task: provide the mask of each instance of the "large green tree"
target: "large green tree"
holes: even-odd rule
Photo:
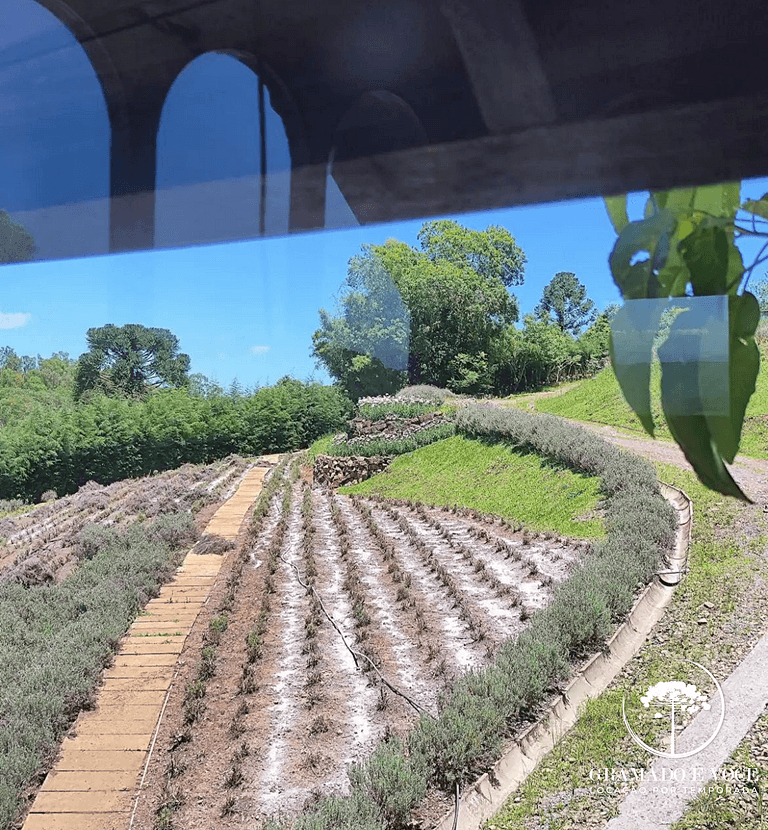
[[[188,385],[189,356],[179,352],[179,339],[167,329],[149,328],[139,324],[129,324],[119,327],[111,324],[89,329],[87,333],[88,351],[80,356],[75,373],[75,395],[79,398],[87,390],[99,390],[112,395],[142,396],[152,389],[163,387],[180,387]]]
[[[363,245],[362,253],[350,260],[348,274],[338,301],[336,316],[320,309],[321,327],[313,335],[313,354],[352,396],[393,391],[406,382],[431,384],[463,391],[484,391],[490,376],[489,357],[505,328],[518,319],[518,303],[507,287],[522,282],[525,256],[508,231],[493,225],[483,232],[466,229],[452,221],[426,222],[419,234],[420,250],[392,238],[383,245]]]
[[[312,354],[342,388],[354,399],[369,395],[394,393],[405,385],[407,375],[410,314],[392,277],[370,245],[363,245],[363,253],[350,258],[346,279],[337,298],[337,312],[335,316],[320,308],[320,328],[314,332]]]
[[[583,327],[589,327],[597,317],[594,302],[587,297],[586,287],[578,280],[573,272],[558,272],[544,288],[542,298],[533,312],[542,319],[551,320],[564,332],[578,337]]]
[[[35,259],[36,248],[33,238],[26,229],[12,220],[7,212],[0,209],[0,263],[15,263],[29,261]]]

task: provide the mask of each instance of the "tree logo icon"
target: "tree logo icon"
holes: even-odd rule
[[[629,723],[626,712],[626,697],[622,702],[622,715],[625,726],[633,740],[644,749],[657,756],[668,758],[685,758],[690,757],[702,751],[715,739],[724,721],[725,705],[722,689],[716,678],[703,666],[691,660],[683,660],[702,670],[713,681],[720,699],[720,714],[718,722],[708,739],[698,746],[686,752],[676,752],[677,733],[701,710],[709,710],[711,706],[707,699],[707,695],[702,692],[692,683],[688,683],[678,680],[661,682],[649,687],[641,699],[644,709],[654,709],[653,718],[659,720],[668,718],[669,728],[669,751],[665,752],[655,748],[643,741]]]

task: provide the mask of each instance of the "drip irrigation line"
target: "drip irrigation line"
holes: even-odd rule
[[[411,698],[392,684],[381,672],[370,657],[352,648],[349,644],[340,628],[328,612],[320,596],[314,587],[306,584],[301,578],[298,568],[295,564],[287,561],[281,554],[277,554],[279,559],[294,569],[298,582],[308,592],[312,592],[317,599],[324,614],[341,638],[344,645],[353,657],[356,667],[359,667],[358,657],[366,660],[378,675],[382,682],[394,693],[401,697],[418,712],[436,720],[434,716]]]
[[[162,721],[174,684],[179,672],[179,666],[177,662],[176,671],[167,691],[165,697],[163,704],[154,732],[152,741],[144,767],[143,772],[134,803],[128,830],[132,830],[141,794],[143,790],[146,777],[152,757]]]
[[[458,780],[455,784],[454,812],[453,830],[457,830],[459,814],[460,794],[459,785]]]

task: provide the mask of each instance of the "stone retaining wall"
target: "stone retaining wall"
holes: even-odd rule
[[[348,484],[354,484],[364,480],[385,469],[391,461],[392,457],[333,456],[319,455],[315,458],[313,470],[313,481],[319,484],[329,486],[333,488]]]
[[[349,421],[349,436],[348,441],[363,440],[369,440],[373,438],[381,438],[392,440],[404,438],[424,430],[438,426],[448,420],[442,412],[431,412],[422,415],[409,418],[404,418],[391,413],[384,418],[370,421],[362,418],[355,418]]]

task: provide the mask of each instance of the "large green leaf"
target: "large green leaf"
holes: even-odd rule
[[[709,429],[719,451],[728,463],[733,463],[739,447],[745,414],[749,400],[755,389],[760,362],[760,353],[753,336],[759,321],[759,307],[755,296],[748,293],[738,297],[729,297],[729,330],[728,385],[729,411],[727,416],[706,414]],[[700,384],[702,389],[707,388],[707,365],[700,366]]]
[[[686,329],[685,312],[673,322],[668,339],[658,351],[662,369],[661,389],[662,407],[670,431],[702,483],[714,490],[750,503],[752,502],[740,489],[725,466],[720,450],[712,434],[710,423],[704,413],[705,406],[700,389],[700,361],[696,359],[701,335]]]
[[[668,248],[670,239],[675,230],[677,222],[675,214],[666,210],[662,210],[648,219],[627,224],[621,232],[609,257],[609,263],[614,281],[620,290],[625,300],[645,299],[669,296],[668,286],[660,281],[660,276],[664,273],[663,268],[664,262],[659,259],[659,249]],[[634,262],[637,256],[646,253],[646,258]]]
[[[653,345],[664,303],[657,301],[634,301],[626,304],[615,313],[611,321],[609,344],[611,362],[617,381],[628,404],[633,410],[650,436],[654,438],[654,424],[651,412],[650,383],[651,362]]]
[[[711,295],[720,295],[726,293],[729,260],[729,247],[726,231],[718,227],[698,227],[680,243],[680,251],[690,272],[693,289],[696,296]]]
[[[687,285],[690,280],[690,273],[683,257],[679,249],[681,231],[685,230],[684,223],[680,222],[670,239],[669,248],[664,266],[659,271],[658,278],[659,284],[666,286],[671,297],[685,297]]]
[[[727,182],[719,184],[695,188],[693,207],[695,211],[700,211],[715,217],[733,218],[740,205],[740,182]]]
[[[734,242],[733,237],[729,241],[729,249],[726,292],[735,296],[744,274],[744,266],[741,252]]]
[[[679,215],[689,215],[693,209],[694,199],[697,188],[678,188],[671,190],[655,192],[656,203],[660,209],[667,209]]]
[[[620,234],[629,223],[627,211],[627,195],[619,195],[621,196],[605,197],[604,202],[611,222],[617,234]]]

